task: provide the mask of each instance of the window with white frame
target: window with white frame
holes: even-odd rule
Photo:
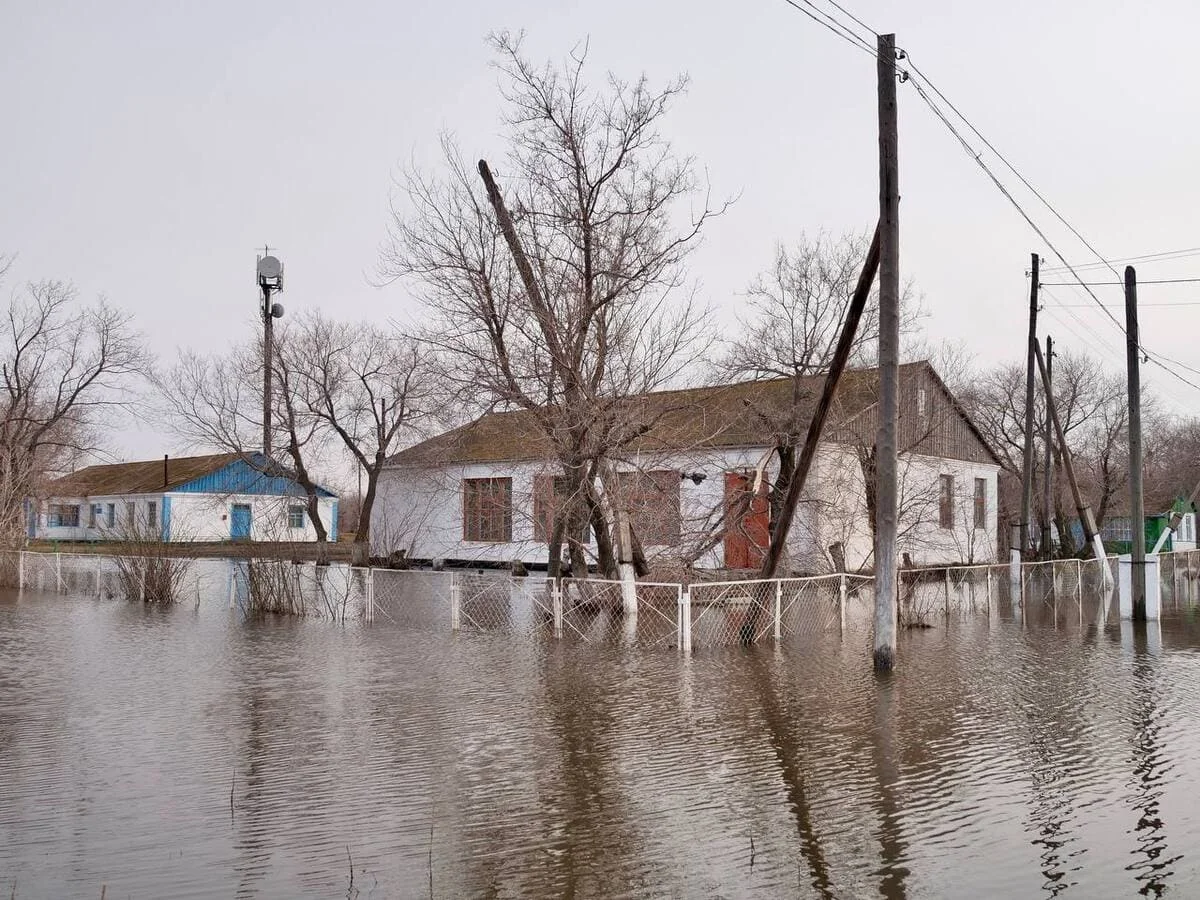
[[[305,515],[306,511],[304,506],[298,505],[292,505],[288,507],[288,527],[291,529],[302,529],[304,526]]]
[[[116,503],[109,503],[106,505],[105,518],[106,527],[112,529],[115,525],[115,517]]]
[[[148,529],[154,529],[158,527],[158,506],[156,501],[149,501],[147,504],[146,518],[147,522]]]

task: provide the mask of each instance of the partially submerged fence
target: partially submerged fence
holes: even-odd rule
[[[538,576],[518,577],[494,571],[393,570],[254,559],[168,559],[161,556],[129,557],[25,551],[0,555],[0,579],[23,590],[158,602],[219,603],[244,615],[269,612],[386,623],[422,630],[508,634],[581,643],[684,650],[766,642],[787,642],[813,635],[870,631],[874,601],[874,580],[869,576],[843,574],[764,580],[694,581],[690,583],[638,582],[632,585],[596,578],[553,580]],[[1116,558],[1101,561],[1064,560],[1020,565],[964,565],[901,572],[898,616],[902,627],[933,627],[967,615],[1081,626],[1104,624],[1113,615],[1111,578]],[[1200,550],[1160,555],[1164,608],[1200,601]]]

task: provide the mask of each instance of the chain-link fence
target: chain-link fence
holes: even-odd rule
[[[244,614],[277,612],[346,621],[358,619],[423,630],[516,635],[534,639],[649,648],[702,648],[797,640],[810,635],[871,629],[875,604],[875,584],[872,576],[840,574],[801,578],[675,583],[514,576],[505,572],[376,569],[264,559],[189,559],[158,554],[141,557],[16,551],[0,554],[0,583],[32,591],[151,602],[224,602]],[[1071,559],[1008,565],[968,565],[901,570],[896,614],[900,627],[942,627],[967,617],[992,616],[1034,624],[1093,626],[1106,624],[1115,614],[1116,557],[1100,561]],[[1177,609],[1200,603],[1200,549],[1159,555],[1163,609]]]

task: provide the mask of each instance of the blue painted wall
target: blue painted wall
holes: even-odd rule
[[[169,495],[162,498],[161,525],[161,540],[167,543],[170,539],[171,509],[171,499]]]
[[[336,542],[338,538],[338,502],[336,498],[332,504],[332,519],[328,537],[329,542]]]
[[[282,475],[268,475],[255,466],[265,466],[266,458],[260,454],[252,454],[253,466],[247,460],[239,459],[219,469],[174,488],[172,492],[191,493],[241,494],[305,497],[304,489],[292,478]],[[331,492],[319,487],[317,493],[319,497],[330,498],[336,496]]]

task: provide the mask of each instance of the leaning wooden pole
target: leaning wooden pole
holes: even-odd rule
[[[771,536],[761,569],[761,578],[773,578],[779,564],[798,502],[806,482],[841,375],[847,365],[858,329],[879,264],[880,252],[880,232],[877,226],[853,295],[849,304],[839,340],[816,407],[799,457],[794,467],[789,486],[778,517],[772,525]]]
[[[1067,478],[1085,536],[1085,541],[1092,546],[1097,559],[1101,561],[1105,560],[1105,554],[1092,511],[1081,493],[1075,473],[1072,456],[1065,439],[1065,434],[1061,425],[1053,395],[1046,365],[1039,347],[1035,344],[1035,361],[1041,377],[1047,400],[1047,408],[1057,440],[1063,464],[1063,471]],[[1106,583],[1112,578],[1106,566],[1104,570]]]
[[[1040,554],[1043,559],[1052,558],[1051,545],[1052,499],[1053,490],[1052,447],[1051,426],[1049,412],[1049,392],[1046,391],[1046,409],[1044,423],[1044,461],[1041,524]],[[1044,358],[1047,370],[1047,379],[1052,385],[1053,379],[1053,362],[1054,354],[1052,337],[1046,336],[1046,348]]]
[[[890,671],[894,665],[896,646],[897,608],[897,534],[898,530],[897,449],[899,342],[899,301],[900,295],[899,252],[898,126],[897,119],[895,34],[885,34],[878,37],[877,58],[880,185],[880,210],[879,373],[878,429],[876,443],[875,601],[873,662],[876,673]]]

